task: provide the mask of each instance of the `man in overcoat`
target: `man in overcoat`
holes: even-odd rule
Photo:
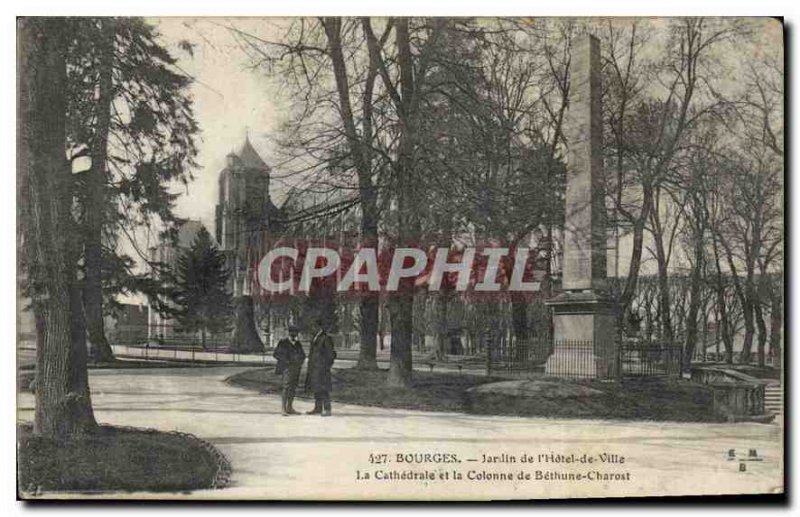
[[[282,375],[282,412],[283,416],[294,415],[299,413],[293,409],[293,402],[300,375],[302,365],[306,358],[306,356],[301,344],[297,338],[298,334],[298,328],[294,326],[288,327],[289,337],[281,340],[274,351],[273,356],[277,360],[276,369],[276,373]]]
[[[319,414],[323,416],[331,416],[331,408],[330,393],[332,388],[331,369],[337,354],[331,337],[327,332],[327,324],[321,323],[321,329],[312,340],[308,359],[307,374],[305,388],[307,392],[313,392],[315,400],[314,410],[308,412],[308,414]]]

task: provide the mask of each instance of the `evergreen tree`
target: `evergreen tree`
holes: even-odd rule
[[[114,359],[105,334],[103,316],[114,303],[115,295],[127,292],[145,292],[159,309],[158,282],[135,271],[135,262],[123,253],[118,245],[119,238],[126,238],[138,249],[134,236],[139,227],[163,226],[171,236],[179,223],[172,210],[176,194],[169,190],[176,183],[186,184],[191,178],[197,129],[188,88],[192,80],[176,68],[176,60],[161,43],[156,28],[138,18],[82,18],[74,21],[76,35],[67,48],[67,89],[66,122],[68,155],[72,161],[88,157],[91,166],[75,175],[84,264],[83,304],[92,357],[100,362]],[[191,46],[185,42],[182,46],[191,52]]]
[[[172,211],[175,195],[169,190],[174,182],[186,184],[191,178],[197,129],[188,88],[191,80],[177,69],[176,61],[158,41],[157,31],[141,19],[83,18],[32,18],[19,20],[19,136],[18,189],[20,265],[25,277],[21,287],[30,300],[37,326],[37,360],[35,432],[55,438],[93,430],[96,426],[92,410],[86,366],[86,343],[88,335],[94,360],[105,361],[114,359],[103,328],[104,309],[113,306],[115,294],[136,291],[158,296],[164,294],[157,279],[136,272],[134,259],[120,251],[116,241],[124,235],[139,252],[132,236],[137,228],[162,224],[172,236],[178,221]],[[190,44],[182,43],[181,48],[190,52]]]
[[[207,230],[203,226],[198,233],[189,249],[179,257],[176,274],[174,300],[177,305],[176,317],[184,329],[195,332],[200,330],[202,338],[202,347],[206,348],[206,334],[228,331],[232,312],[232,299],[226,288],[229,276],[223,253],[219,251]]]

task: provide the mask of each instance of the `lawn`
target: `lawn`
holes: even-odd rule
[[[230,466],[225,458],[210,445],[190,435],[141,429],[100,426],[95,433],[63,441],[48,439],[34,435],[30,423],[17,426],[18,452],[18,486],[22,497],[33,494],[64,491],[91,493],[111,491],[137,491],[182,492],[198,489],[220,487],[225,485],[230,474]]]
[[[389,388],[385,384],[387,370],[365,371],[353,369],[335,369],[332,375],[333,385],[332,398],[334,402],[376,407],[490,415],[535,416],[558,418],[608,419],[707,422],[725,420],[712,412],[712,394],[709,388],[681,379],[653,378],[615,382],[588,381],[572,381],[538,376],[528,382],[537,389],[525,396],[491,392],[486,393],[468,389],[503,380],[496,378],[466,374],[414,371],[412,387],[404,389]],[[272,369],[254,369],[234,375],[227,380],[230,384],[271,394],[280,394],[280,376],[274,374]]]
[[[413,384],[410,388],[401,390],[385,386],[387,370],[366,371],[353,369],[334,369],[332,373],[332,401],[365,406],[447,412],[462,411],[466,402],[466,392],[468,388],[496,380],[482,376],[452,373],[435,373],[415,371],[413,375]],[[281,376],[274,374],[274,368],[265,368],[246,371],[228,378],[228,383],[266,393],[281,394]],[[309,394],[303,394],[302,385],[306,375],[303,371],[297,398],[310,398]]]
[[[478,414],[533,416],[560,418],[638,420],[697,422],[721,422],[727,419],[715,414],[713,408],[713,394],[709,388],[686,380],[653,377],[638,379],[626,379],[618,382],[588,381],[572,381],[560,379],[550,379],[538,381],[548,383],[539,397],[511,397],[493,393],[476,393],[469,397],[466,412]],[[563,395],[563,385],[581,386],[595,393],[589,396],[575,395]]]

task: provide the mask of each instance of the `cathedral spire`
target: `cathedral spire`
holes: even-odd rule
[[[237,154],[244,165],[249,168],[264,170],[268,170],[269,168],[252,145],[251,141],[249,139],[249,131],[248,129],[244,144],[241,149]]]

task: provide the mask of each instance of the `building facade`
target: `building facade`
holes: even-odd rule
[[[263,161],[247,137],[240,150],[227,155],[225,168],[219,173],[218,184],[218,201],[215,214],[215,237],[222,251],[226,254],[231,275],[230,292],[236,297],[251,294],[250,281],[253,277],[254,269],[261,254],[268,246],[269,238],[280,235],[279,212],[271,200],[269,191],[271,168]]]

